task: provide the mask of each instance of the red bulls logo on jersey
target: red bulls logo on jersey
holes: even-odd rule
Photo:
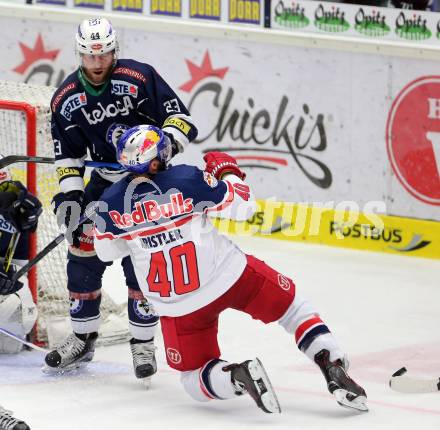
[[[120,228],[125,228],[144,223],[158,221],[162,219],[168,219],[177,216],[191,213],[193,210],[193,198],[188,198],[184,199],[182,193],[170,194],[169,202],[161,204],[158,203],[154,200],[149,200],[135,203],[135,209],[130,213],[121,213],[115,210],[110,211],[109,215],[116,226]]]

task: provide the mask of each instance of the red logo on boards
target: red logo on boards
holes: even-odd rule
[[[60,51],[59,49],[51,50],[46,50],[43,41],[41,34],[39,33],[33,48],[29,47],[20,41],[19,44],[21,50],[24,58],[21,64],[13,69],[16,73],[20,74],[24,74],[29,67],[38,60],[45,59],[53,61],[56,59]]]
[[[388,154],[394,173],[407,191],[419,200],[432,205],[440,205],[440,76],[427,76],[416,80],[410,83],[400,91],[393,103],[387,119],[386,141]]]
[[[199,66],[191,61],[190,60],[186,60],[187,65],[191,75],[191,79],[184,84],[178,88],[185,92],[190,92],[198,82],[207,77],[214,76],[223,79],[229,68],[228,67],[220,68],[215,69],[212,65],[210,56],[208,51],[206,51],[201,65]]]

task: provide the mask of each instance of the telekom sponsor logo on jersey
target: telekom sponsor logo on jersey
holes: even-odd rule
[[[85,93],[81,93],[76,93],[67,98],[62,105],[61,110],[61,115],[63,115],[66,119],[70,121],[72,116],[72,112],[87,104],[87,98]]]
[[[138,94],[138,87],[135,85],[129,82],[120,80],[111,80],[111,93],[117,95],[128,95],[137,98]]]
[[[97,103],[98,109],[93,109],[90,113],[84,108],[80,109],[85,117],[90,125],[94,125],[103,121],[107,118],[115,117],[119,115],[124,116],[128,116],[130,112],[134,107],[130,96],[125,95],[122,100],[116,100],[114,104],[113,103],[106,106],[104,106],[99,102]]]
[[[172,217],[191,213],[194,209],[192,197],[184,199],[182,193],[170,194],[170,201],[166,203],[160,204],[153,200],[148,200],[141,202],[135,203],[135,210],[130,213],[121,213],[115,210],[110,211],[109,215],[116,226],[120,228],[125,228],[144,223],[149,222],[157,221],[161,219],[168,219]]]

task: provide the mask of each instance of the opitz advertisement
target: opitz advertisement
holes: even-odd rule
[[[280,0],[271,0],[271,27],[296,32],[310,32],[318,34],[329,34],[362,38],[368,40],[392,40],[410,43],[414,42],[420,46],[438,44],[440,36],[440,14],[428,11],[370,6],[338,3],[323,1],[299,0],[291,2]]]

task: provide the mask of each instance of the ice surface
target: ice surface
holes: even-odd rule
[[[341,408],[327,391],[322,376],[314,365],[298,351],[292,339],[276,324],[267,326],[235,311],[228,311],[221,318],[219,336],[224,358],[230,361],[241,361],[257,356],[263,362],[278,395],[282,409],[282,415],[268,415],[259,410],[248,397],[199,404],[186,395],[180,385],[178,373],[166,366],[161,336],[157,337],[159,373],[154,377],[151,389],[147,391],[134,377],[128,344],[98,348],[94,361],[86,370],[61,377],[46,376],[40,372],[44,354],[37,352],[25,352],[14,356],[0,355],[0,404],[9,409],[28,423],[32,430],[201,429],[295,429],[326,430],[415,429],[440,429],[440,393],[426,394],[398,394],[388,388],[389,375],[404,365],[413,376],[440,377],[440,261],[412,258],[253,238],[234,238],[244,250],[262,259],[294,280],[298,290],[312,300],[350,358],[351,374],[368,392],[370,412],[362,414]],[[114,264],[105,275],[104,288],[121,302],[126,294],[119,264]]]

